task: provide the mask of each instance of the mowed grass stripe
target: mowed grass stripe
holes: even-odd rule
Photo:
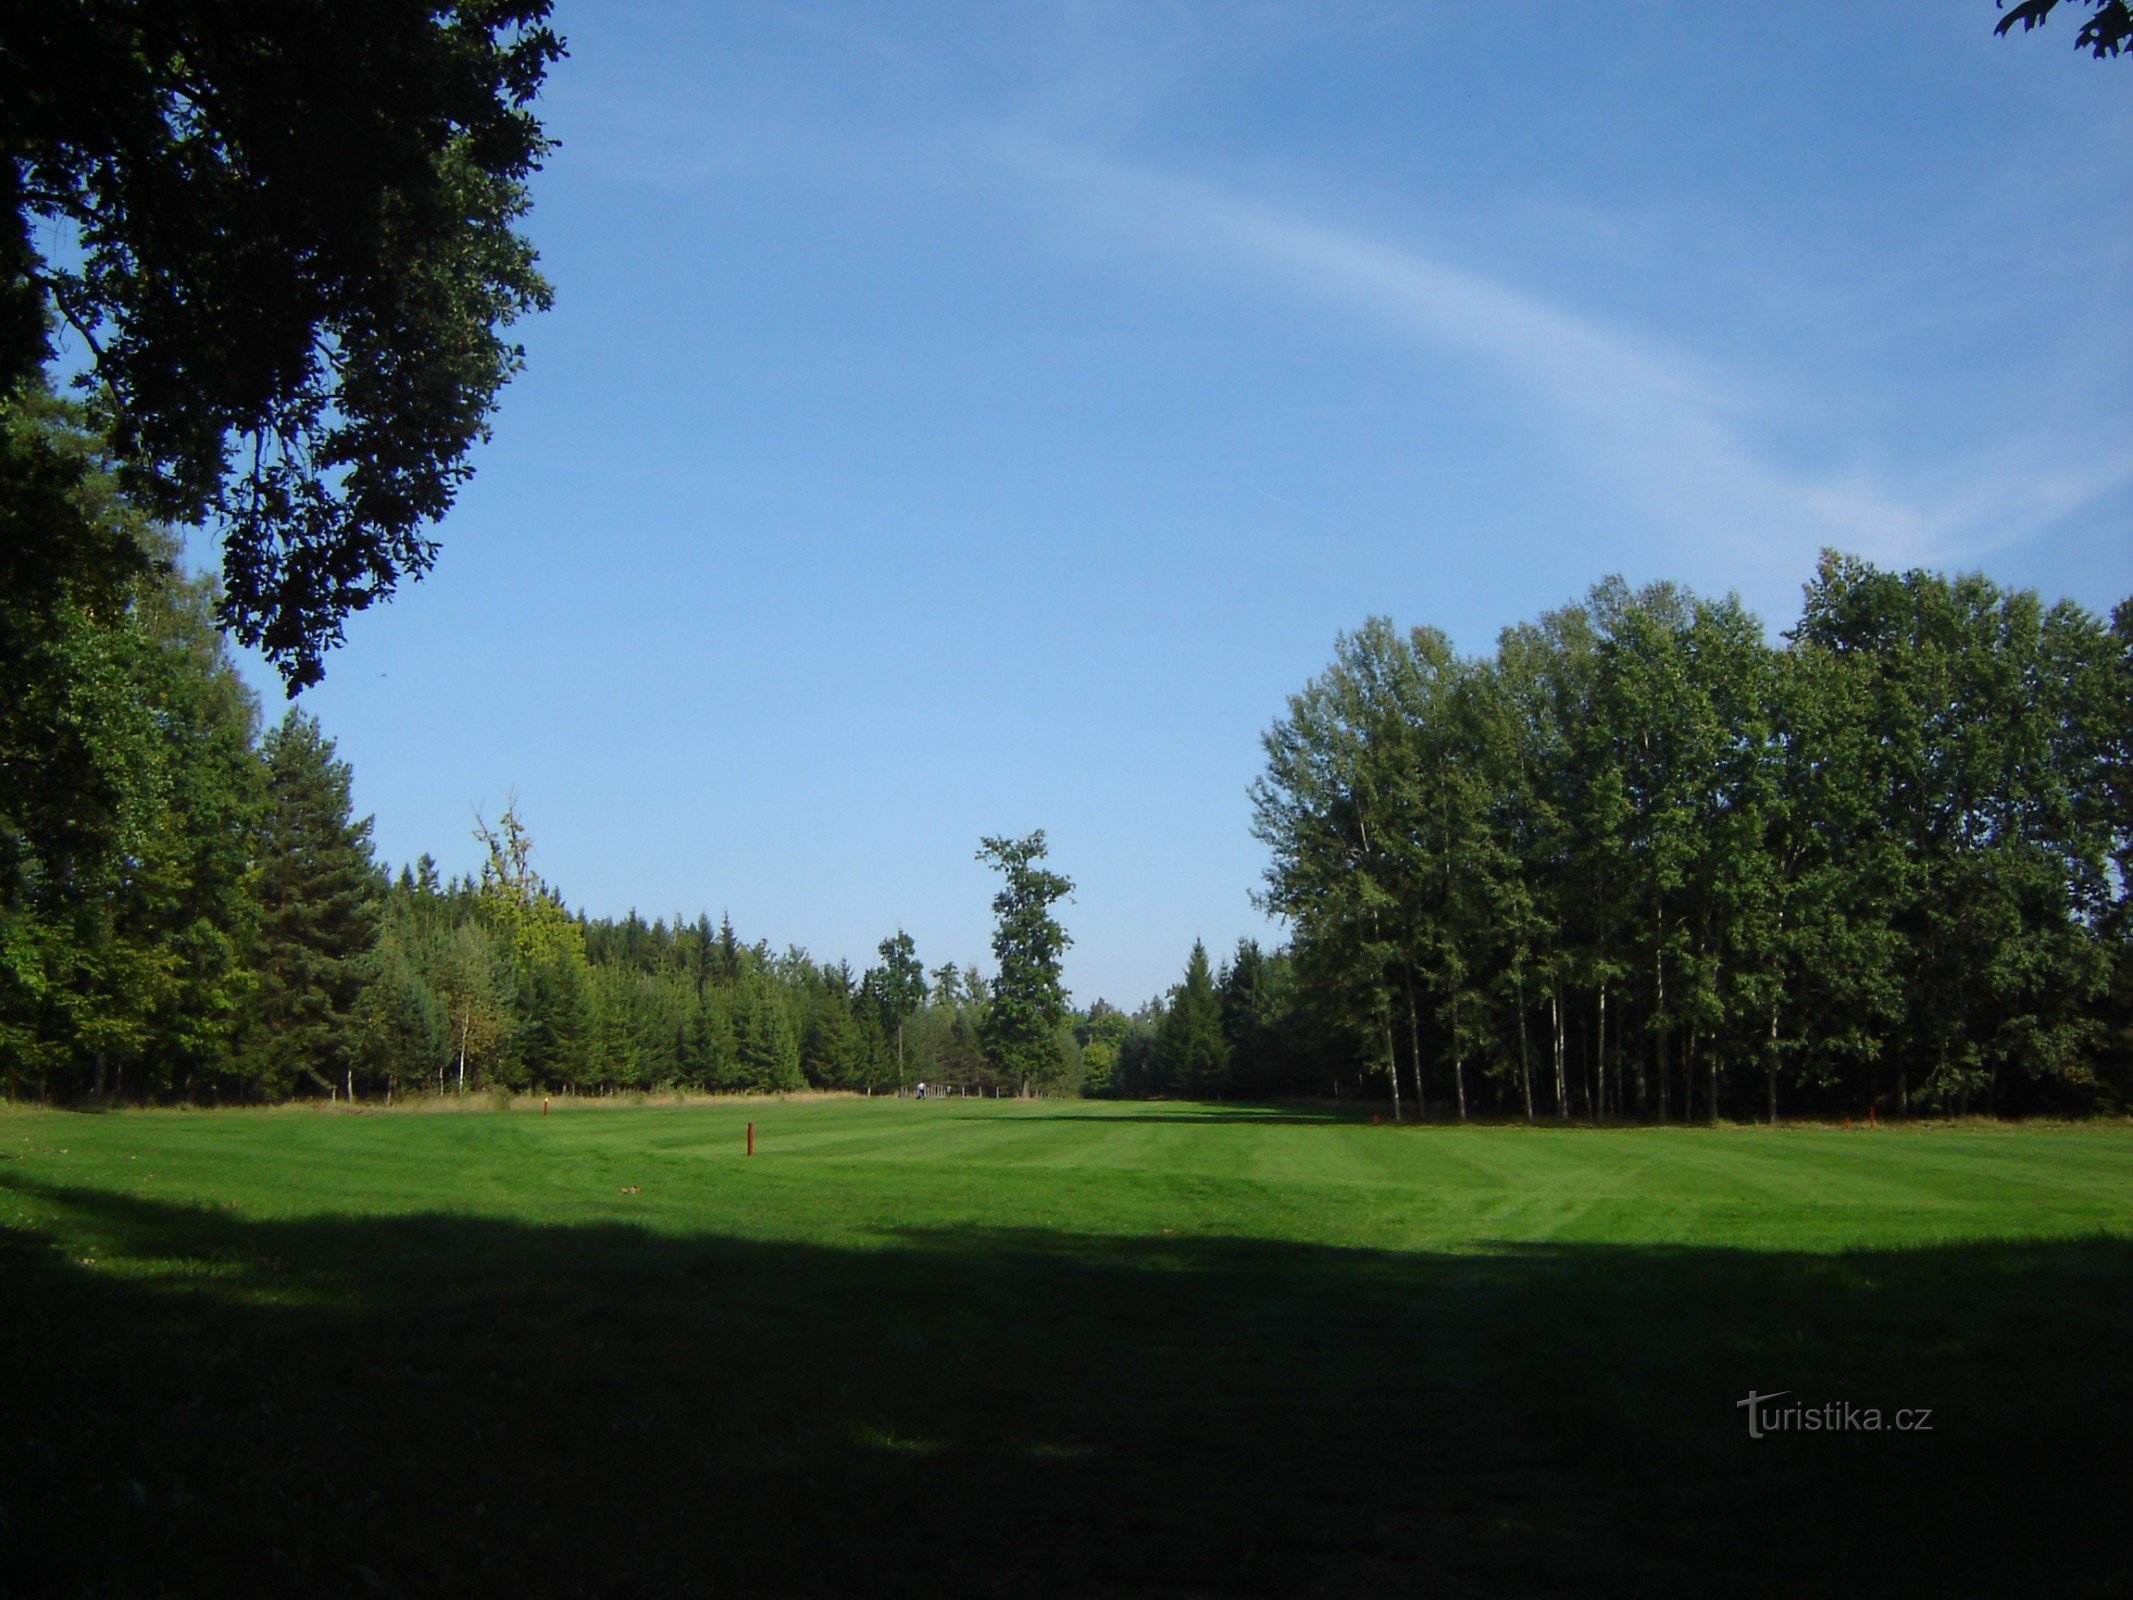
[[[1102,1232],[1148,1224],[1373,1247],[1450,1248],[1490,1241],[1666,1238],[1818,1248],[1975,1234],[1987,1216],[2002,1235],[2133,1227],[2133,1139],[2115,1127],[1996,1130],[1413,1128],[1244,1108],[954,1101],[827,1101],[448,1114],[141,1114],[91,1118],[0,1112],[0,1141],[23,1169],[129,1183],[154,1170],[155,1193],[289,1216],[320,1210],[476,1208],[484,1214],[611,1217],[623,1187],[639,1189],[637,1213],[716,1231],[745,1171],[755,1174],[748,1216],[762,1220],[773,1192],[801,1228],[863,1202],[872,1223],[997,1221],[1018,1191],[1069,1192]],[[757,1123],[757,1157],[744,1156],[746,1124]]]

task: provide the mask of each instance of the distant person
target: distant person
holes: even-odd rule
[[[916,1085],[916,1098],[923,1100],[926,1096],[926,1084],[922,1081]]]

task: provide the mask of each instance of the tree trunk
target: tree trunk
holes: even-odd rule
[[[1667,1045],[1663,950],[1655,950],[1654,961],[1655,992],[1654,1041],[1657,1095],[1656,1100],[1657,1119],[1662,1125],[1669,1120],[1670,1075]]]
[[[1390,1005],[1388,1004],[1384,1017],[1384,1027],[1387,1050],[1389,1075],[1391,1082],[1394,1120],[1397,1125],[1401,1120],[1400,1088],[1394,1042],[1394,1038]]]
[[[1595,1107],[1595,1067],[1589,1018],[1580,1022],[1580,1058],[1585,1077],[1586,1100],[1584,1111],[1586,1116],[1596,1118]]]
[[[1769,1028],[1766,1065],[1768,1100],[1768,1119],[1773,1128],[1778,1122],[1777,1097],[1777,1041],[1779,1022],[1778,1005],[1774,1002],[1771,1009]]]
[[[1418,1121],[1428,1121],[1426,1090],[1420,1046],[1419,1019],[1412,971],[1406,977],[1408,1008],[1410,1027],[1411,1060],[1415,1083]]]
[[[1527,1009],[1523,995],[1523,985],[1521,981],[1518,993],[1519,1038],[1520,1046],[1520,1080],[1525,1120],[1530,1124],[1535,1121],[1528,1029]]]
[[[1562,1014],[1561,977],[1558,972],[1554,977],[1551,995],[1551,1016],[1558,1117],[1559,1121],[1566,1123],[1570,1120],[1571,1110],[1568,1094],[1567,1065],[1567,1050]]]
[[[1596,1044],[1598,1097],[1593,1110],[1595,1124],[1604,1122],[1606,1103],[1607,1080],[1606,1031],[1606,985],[1603,980],[1598,989],[1597,1040]]]
[[[1459,1040],[1459,1001],[1455,991],[1453,1002],[1452,1025],[1456,1098],[1459,1120],[1463,1123],[1469,1120],[1463,1070],[1463,1048]]]

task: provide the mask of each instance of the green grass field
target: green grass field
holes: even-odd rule
[[[1296,1108],[830,1100],[513,1113],[0,1113],[0,1594],[56,1594],[1688,1594],[2133,1592],[2123,1472],[2133,1457],[2133,1133],[2120,1126],[1620,1130],[1400,1128]],[[1747,1433],[1748,1391],[1882,1412],[1884,1431]],[[1895,1410],[1931,1410],[1928,1430],[1894,1431]]]

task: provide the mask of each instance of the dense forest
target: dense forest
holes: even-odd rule
[[[527,826],[514,809],[479,827],[480,870],[445,882],[429,857],[388,874],[350,804],[350,773],[317,723],[295,710],[267,731],[221,640],[213,580],[181,575],[174,538],[133,509],[81,412],[40,394],[7,409],[4,447],[20,461],[64,454],[75,564],[0,589],[0,1093],[46,1100],[238,1100],[509,1091],[900,1089],[1139,1095],[1381,1097],[1399,1114],[1679,1118],[2121,1107],[2133,1089],[2132,828],[2133,602],[2110,622],[1989,583],[1826,558],[1782,644],[1736,602],[1608,581],[1579,604],[1507,631],[1489,659],[1462,658],[1439,633],[1368,622],[1268,732],[1254,826],[1271,853],[1262,902],[1293,931],[1281,950],[1244,942],[1218,966],[1196,945],[1179,985],[1130,1014],[1103,1001],[1073,1012],[1057,979],[1065,935],[1045,909],[1071,886],[1042,867],[1043,839],[985,839],[979,855],[1004,874],[993,974],[953,962],[929,969],[899,931],[864,971],[741,936],[705,915],[607,920],[572,911],[535,869]]]
[[[1119,1093],[1378,1093],[1425,1114],[1672,1119],[1942,1110],[2008,1112],[2124,1105],[2133,1088],[2133,601],[2110,621],[1975,577],[1891,572],[1828,553],[1807,588],[1802,615],[1777,646],[1739,602],[1607,581],[1581,602],[1504,632],[1492,657],[1463,658],[1441,633],[1374,620],[1350,636],[1265,737],[1267,766],[1253,793],[1255,830],[1272,853],[1262,901],[1294,930],[1285,952],[1244,945],[1218,974],[1199,948],[1161,1016],[1128,1029],[1113,1079]]]
[[[499,1088],[594,1092],[662,1087],[769,1091],[814,1085],[873,1091],[923,1080],[953,1089],[1057,1091],[1078,1084],[1078,1050],[1051,994],[1021,1008],[1019,1036],[992,1015],[992,984],[971,965],[923,970],[907,935],[883,940],[879,964],[862,972],[740,939],[727,921],[573,915],[531,867],[531,840],[515,811],[479,827],[481,870],[445,883],[428,857],[390,877],[373,858],[369,822],[352,815],[349,771],[315,721],[295,710],[261,736],[258,705],[226,654],[213,579],[182,576],[176,539],[133,510],[81,410],[39,392],[0,410],[0,442],[18,465],[63,456],[50,493],[0,505],[0,536],[20,517],[66,518],[70,539],[0,540],[0,1093],[50,1101],[171,1099],[210,1102]],[[12,568],[57,550],[72,560],[27,575]],[[1024,924],[1052,928],[1040,894]],[[1010,886],[1039,869],[1017,857]],[[39,475],[25,467],[8,481],[34,487]],[[1028,856],[1032,841],[991,841]]]

